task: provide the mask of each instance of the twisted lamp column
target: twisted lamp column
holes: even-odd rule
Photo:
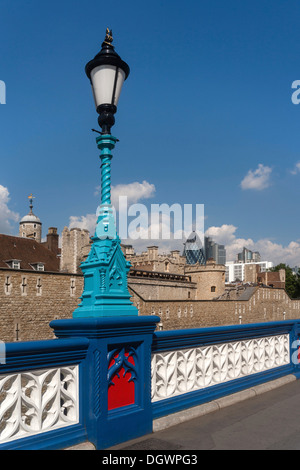
[[[98,147],[101,152],[100,156],[101,160],[101,203],[96,227],[95,236],[92,238],[93,242],[88,257],[80,265],[84,278],[84,288],[81,298],[81,302],[73,313],[73,318],[93,317],[124,316],[138,316],[138,311],[132,302],[127,283],[127,277],[131,264],[125,258],[121,248],[121,241],[117,234],[115,219],[111,202],[111,166],[112,152],[118,139],[109,134],[101,134],[96,140]]]
[[[100,239],[108,238],[113,239],[117,237],[116,228],[113,211],[111,204],[111,168],[112,150],[114,149],[117,139],[110,134],[101,135],[96,139],[97,145],[101,152],[100,156],[101,162],[101,202],[95,235]]]

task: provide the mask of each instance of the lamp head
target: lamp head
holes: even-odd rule
[[[130,72],[128,64],[122,60],[118,54],[116,53],[112,44],[113,40],[112,31],[107,28],[105,37],[100,52],[92,60],[88,62],[85,68],[86,73],[91,82],[96,109],[99,115],[98,122],[102,129],[102,133],[110,134],[110,128],[114,125],[115,121],[114,115],[117,110],[117,106],[123,84]]]

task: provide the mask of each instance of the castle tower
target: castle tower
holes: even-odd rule
[[[217,264],[213,259],[208,259],[205,265],[198,264],[190,265],[187,264],[185,267],[185,274],[190,276],[192,281],[197,284],[196,296],[196,300],[211,300],[221,295],[225,292],[225,266]]]
[[[61,247],[60,270],[63,272],[76,273],[80,272],[79,268],[81,264],[87,256],[89,252],[91,247],[90,242],[90,238],[88,230],[77,228],[73,228],[69,230],[66,226],[62,232],[61,243]]]
[[[33,200],[34,196],[31,194],[28,198],[30,202],[30,210],[28,214],[23,217],[19,223],[19,236],[25,238],[30,238],[35,240],[41,244],[42,232],[42,224],[40,220],[37,216],[33,214]]]

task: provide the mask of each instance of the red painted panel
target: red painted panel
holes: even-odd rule
[[[131,377],[131,372],[127,371],[125,374],[125,369],[122,367],[114,376],[112,380],[112,384],[109,385],[108,392],[108,410],[116,409],[117,408],[127,406],[135,403],[135,385],[134,381],[129,381]],[[134,360],[132,356],[128,357],[129,353],[124,354],[128,359],[131,364],[135,365]],[[109,368],[115,363],[115,359],[113,358],[109,364]],[[119,354],[116,354],[115,358],[117,358]]]

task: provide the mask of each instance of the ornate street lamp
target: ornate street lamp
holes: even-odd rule
[[[153,339],[153,333],[160,318],[152,315],[138,315],[138,310],[131,302],[127,284],[127,275],[131,264],[125,259],[121,247],[121,242],[116,232],[110,197],[110,169],[113,149],[117,140],[110,133],[122,84],[129,72],[128,66],[122,62],[111,45],[112,39],[111,32],[107,30],[106,36],[100,52],[85,68],[91,80],[102,133],[95,139],[101,152],[101,180],[102,184],[100,212],[91,249],[87,258],[81,265],[84,278],[84,286],[80,304],[73,313],[73,319],[57,320],[50,323],[57,338],[70,338],[69,347],[69,360],[80,362],[78,372],[81,385],[88,391],[81,396],[85,412],[84,427],[80,426],[67,437],[67,442],[81,438],[84,432],[85,439],[94,444],[96,449],[105,449],[129,439],[133,439],[148,434],[152,429],[151,396],[151,346]]]
[[[111,166],[112,152],[118,139],[111,135],[111,128],[115,122],[115,115],[122,86],[129,74],[129,67],[115,51],[112,45],[112,32],[108,29],[100,52],[85,67],[86,73],[91,82],[96,108],[99,115],[98,122],[102,130],[96,141],[101,152],[100,156],[101,162],[101,201],[93,243],[87,259],[80,265],[84,276],[84,289],[81,299],[81,303],[73,313],[73,317],[88,317],[134,315],[138,315],[138,309],[131,303],[127,283],[127,275],[131,265],[125,258],[121,249],[121,242],[117,234],[111,199]]]
[[[112,32],[107,27],[105,40],[102,44],[102,50],[86,65],[85,70],[87,75],[91,82],[96,108],[99,115],[98,122],[101,128],[103,134],[110,134],[110,128],[114,125],[115,121],[114,115],[117,110],[117,106],[123,84],[130,72],[128,64],[122,60],[118,54],[114,51]]]

